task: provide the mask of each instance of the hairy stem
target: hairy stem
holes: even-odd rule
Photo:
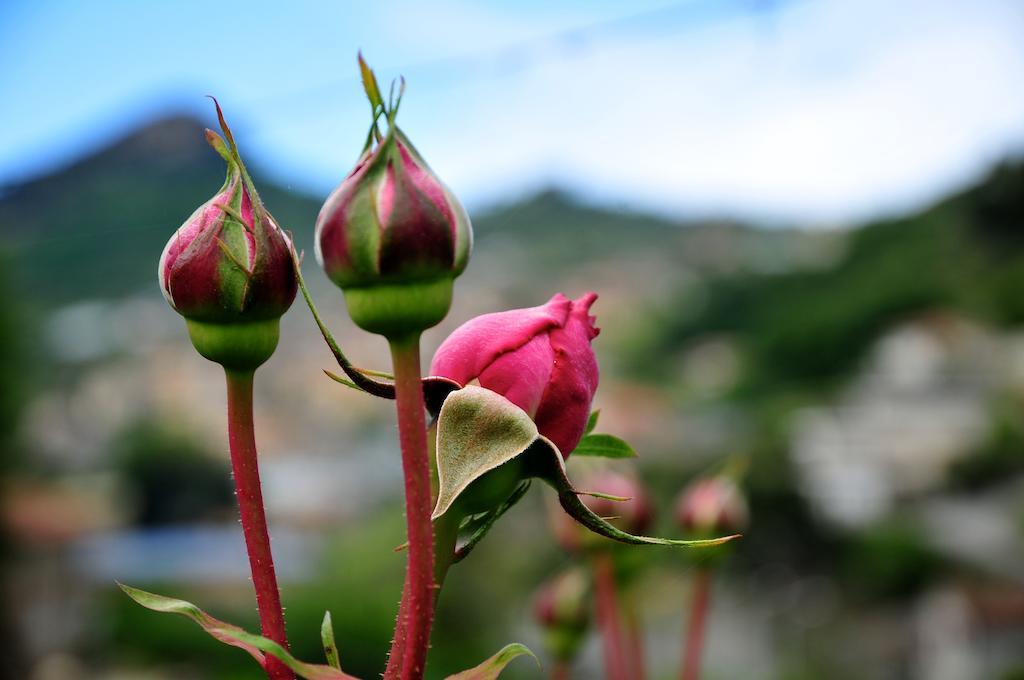
[[[607,680],[633,680],[629,675],[617,592],[613,558],[609,550],[601,550],[593,557],[593,571],[596,594],[596,611],[602,642]]]
[[[455,550],[462,517],[455,512],[449,512],[437,520],[434,526],[435,559],[434,564],[434,610],[449,568],[456,558]],[[402,657],[404,653],[406,632],[404,624],[406,612],[408,607],[409,589],[407,576],[399,609],[398,619],[386,670],[384,674],[384,680],[393,680],[400,677]],[[435,454],[434,447],[436,433],[436,423],[428,429],[428,454],[432,462]],[[436,473],[432,473],[432,500],[436,495]]]
[[[394,368],[396,405],[405,487],[408,550],[407,565],[407,595],[403,601],[404,619],[397,625],[405,627],[401,674],[402,680],[417,680],[423,677],[425,668],[434,608],[434,555],[433,528],[431,522],[431,490],[424,403],[420,374],[419,333],[403,338],[389,338]]]
[[[700,673],[701,659],[707,615],[710,600],[711,580],[711,570],[705,566],[695,570],[689,620],[684,643],[684,652],[681,676],[681,680],[698,680]]]
[[[388,662],[383,676],[384,680],[395,680],[401,676],[403,657],[405,651],[406,633],[406,621],[408,606],[407,602],[409,595],[409,577],[407,572],[403,587],[402,596],[400,601],[392,643],[388,656]]]
[[[230,452],[237,499],[256,597],[262,635],[288,648],[284,617],[272,556],[261,490],[253,423],[253,371],[237,371],[226,370],[228,405],[228,428]],[[291,680],[295,676],[285,665],[273,656],[267,655],[266,672],[270,680]]]

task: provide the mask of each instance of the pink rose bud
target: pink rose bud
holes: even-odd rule
[[[676,505],[676,520],[683,530],[689,533],[704,535],[718,535],[739,533],[745,528],[748,518],[747,504],[741,492],[733,480],[723,474],[712,477],[699,479],[686,488],[679,496]]]
[[[573,301],[557,293],[545,305],[483,315],[470,320],[457,329],[444,341],[435,354],[430,369],[431,375],[449,378],[463,386],[475,380],[483,387],[501,394],[528,413],[536,422],[539,432],[553,442],[564,456],[568,456],[582,438],[599,378],[598,365],[590,342],[600,333],[588,311],[598,295],[591,292]]]
[[[533,610],[535,619],[544,631],[544,643],[552,657],[564,661],[570,660],[576,653],[584,640],[590,619],[589,596],[589,583],[583,571],[578,569],[572,569],[553,578],[542,585],[535,596]]]
[[[227,177],[219,192],[196,210],[172,236],[160,257],[158,273],[161,289],[170,306],[187,319],[193,341],[203,355],[222,363],[236,354],[243,363],[266,351],[269,343],[276,347],[278,320],[294,301],[297,289],[289,239],[264,207],[238,154],[232,137],[218,105],[217,109],[228,144],[213,131],[207,130],[207,141],[227,162]],[[246,345],[233,351],[228,345]],[[241,357],[249,349],[251,357]]]
[[[329,277],[341,288],[370,286],[384,282],[427,281],[442,278],[454,279],[465,269],[471,249],[472,236],[470,221],[463,207],[428,166],[401,130],[395,126],[374,150],[366,152],[348,176],[328,198],[321,210],[316,223],[317,257]]]
[[[464,207],[430,168],[394,121],[398,105],[387,108],[370,95],[372,105],[387,115],[388,130],[373,149],[377,128],[376,116],[368,144],[356,166],[325,202],[316,221],[316,258],[330,279],[344,291],[352,320],[365,329],[387,335],[408,330],[419,331],[439,323],[450,307],[452,281],[465,270],[472,246],[472,228]]]

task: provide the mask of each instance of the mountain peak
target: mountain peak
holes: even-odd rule
[[[115,142],[107,150],[101,153],[109,156],[111,160],[119,159],[123,161],[144,161],[148,163],[169,164],[177,167],[195,162],[200,155],[204,156],[210,152],[204,133],[206,126],[196,119],[185,115],[176,115],[163,118],[144,126]]]
[[[99,174],[143,171],[147,174],[160,173],[172,174],[185,169],[208,168],[212,170],[221,166],[221,162],[209,148],[205,140],[205,125],[195,118],[187,115],[169,115],[139,127],[64,166],[56,168],[42,175],[8,185],[3,188],[4,200],[16,200],[19,195],[32,194],[39,187],[54,181],[77,180]]]

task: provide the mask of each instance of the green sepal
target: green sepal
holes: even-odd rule
[[[321,627],[321,639],[325,655],[328,665],[337,670],[341,669],[339,652],[335,640],[331,614],[329,610],[325,612]]]
[[[501,395],[482,387],[467,386],[450,394],[441,407],[437,425],[436,454],[438,474],[438,496],[431,519],[436,519],[447,512],[469,486],[488,473],[515,459],[535,441],[539,435],[536,425],[524,411]]]
[[[397,283],[381,283],[363,286],[351,286],[342,288],[351,319],[362,329],[391,339],[404,337],[421,332],[438,324],[447,314],[451,306],[453,283],[453,278],[446,277],[427,281],[413,281]]]
[[[596,409],[590,413],[584,432],[584,436],[591,434],[596,427],[599,419],[600,413],[600,409]]]
[[[525,655],[533,658],[540,669],[540,661],[530,649],[519,643],[512,643],[505,646],[498,652],[474,668],[450,676],[445,680],[496,680],[508,664],[514,659]]]
[[[623,543],[699,547],[717,546],[738,536],[732,536],[702,540],[667,539],[629,534],[615,527],[591,511],[578,497],[586,492],[577,491],[568,479],[563,458],[557,447],[540,433],[526,412],[498,393],[478,386],[467,386],[450,394],[441,407],[437,425],[436,456],[439,484],[438,497],[432,516],[434,520],[455,508],[467,515],[482,512],[475,508],[482,500],[473,496],[484,494],[496,507],[515,492],[515,486],[509,486],[497,501],[498,491],[490,488],[481,490],[479,485],[496,480],[495,475],[507,470],[519,475],[519,479],[535,477],[543,480],[555,489],[564,510],[579,523],[594,533]],[[514,478],[501,480],[504,484],[516,483]]]
[[[358,54],[358,60],[363,88],[375,112],[378,107],[383,108],[384,104],[375,75],[362,56],[361,51]]]
[[[308,664],[297,660],[279,644],[259,635],[252,634],[239,627],[214,618],[192,603],[182,600],[158,595],[122,584],[117,584],[129,597],[142,606],[157,612],[178,614],[190,619],[196,623],[213,638],[225,644],[242,649],[247,652],[264,668],[266,667],[266,655],[270,654],[278,659],[299,676],[308,680],[358,680],[356,678],[330,666]]]
[[[230,166],[235,164],[234,159],[225,141],[221,136],[211,129],[207,128],[205,131],[205,136],[208,143]]]
[[[252,371],[267,361],[275,351],[279,340],[280,318],[274,318],[246,323],[222,323],[206,322],[186,319],[189,336],[196,350],[204,357],[230,370],[243,371]]]
[[[658,545],[699,548],[716,546],[739,537],[739,534],[709,539],[694,540],[672,539],[636,535],[620,530],[590,510],[578,497],[582,494],[574,488],[567,476],[564,461],[557,447],[549,440],[542,436],[524,453],[526,467],[530,474],[544,481],[557,491],[560,504],[565,512],[591,532],[622,543],[640,545]]]
[[[601,457],[615,459],[634,458],[638,456],[635,450],[626,442],[620,438],[609,434],[588,434],[582,438],[577,446],[572,452],[572,456]]]

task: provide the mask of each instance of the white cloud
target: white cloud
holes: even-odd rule
[[[967,179],[1024,139],[1024,41],[1019,41],[1020,10],[1000,4],[952,3],[940,11],[926,3],[873,3],[818,2],[793,6],[773,26],[740,19],[697,32],[627,35],[603,42],[584,52],[473,87],[471,109],[457,111],[430,133],[432,161],[469,197],[499,196],[510,186],[534,183],[531,177],[555,178],[575,188],[610,200],[652,204],[669,211],[715,210],[832,220],[910,206]]]
[[[19,50],[16,67],[0,80],[15,92],[0,128],[0,172],[9,176],[112,135],[153,110],[155,104],[137,105],[163,88],[195,92],[189,108],[206,106],[201,94],[219,93],[251,157],[279,180],[324,193],[355,159],[369,117],[355,77],[354,52],[362,47],[386,80],[403,68],[410,82],[400,121],[435,167],[468,202],[479,205],[553,181],[607,201],[651,207],[677,214],[700,212],[835,221],[914,206],[962,183],[1011,150],[1024,148],[1024,6],[1017,0],[857,0],[790,0],[753,13],[747,4],[705,0],[644,2],[626,8],[610,0],[498,3],[451,0],[435,3],[385,2],[355,7],[327,3],[298,12],[247,13],[239,29],[257,49],[225,62],[222,40],[211,40],[239,8],[227,3],[198,25],[190,19],[199,2],[174,11],[129,3],[131,12],[109,10],[101,32],[80,32],[73,13],[52,18],[40,9],[32,25],[48,27],[6,50]],[[167,26],[160,40],[132,32],[125,23]]]

